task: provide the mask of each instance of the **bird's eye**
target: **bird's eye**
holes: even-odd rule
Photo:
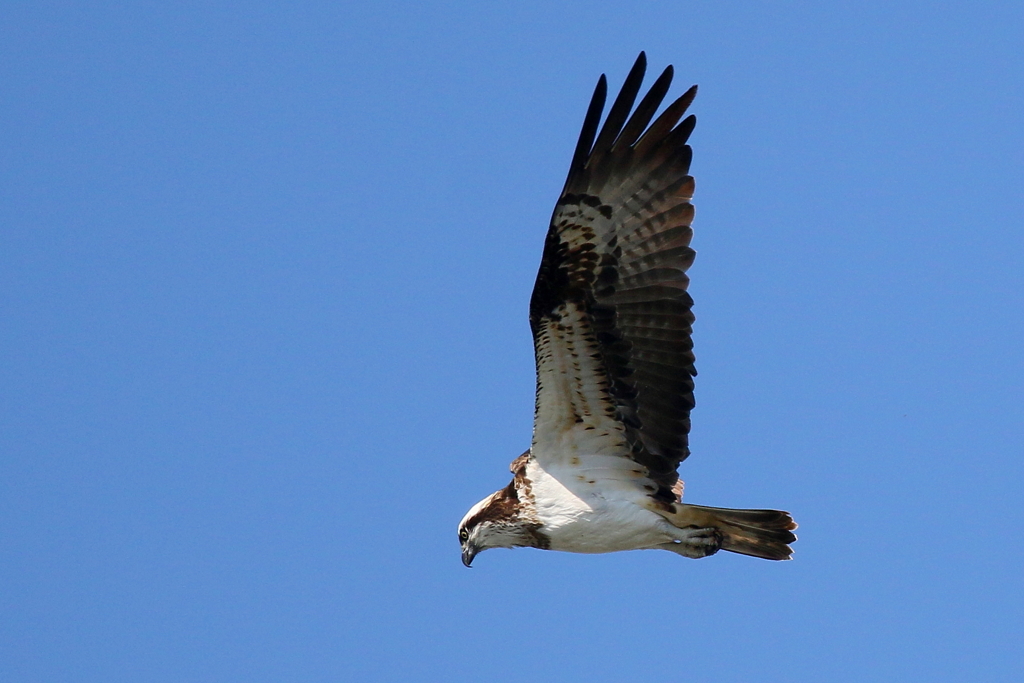
[[[463,529],[459,531],[459,535],[460,541],[465,542],[468,538],[469,535],[467,529]]]

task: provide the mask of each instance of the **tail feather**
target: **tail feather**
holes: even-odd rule
[[[793,531],[798,526],[788,512],[773,510],[746,510],[717,508],[676,503],[677,512],[672,521],[681,527],[686,526],[713,527],[722,534],[722,549],[741,554],[772,560],[791,560],[792,550],[788,545],[798,540]]]

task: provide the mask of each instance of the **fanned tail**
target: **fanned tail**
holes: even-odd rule
[[[730,509],[676,503],[677,513],[670,518],[676,526],[684,527],[715,528],[722,534],[722,549],[741,554],[772,560],[787,560],[792,558],[792,550],[789,545],[798,539],[793,532],[797,525],[788,512],[762,509],[758,510]]]

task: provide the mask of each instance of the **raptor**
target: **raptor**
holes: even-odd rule
[[[696,122],[693,115],[682,118],[697,93],[694,85],[655,117],[670,87],[674,71],[668,66],[634,109],[646,68],[646,56],[641,52],[601,126],[608,82],[602,74],[591,100],[563,189],[554,209],[530,305],[530,324],[534,340],[537,379],[533,436],[530,448],[512,462],[512,482],[473,506],[458,525],[463,563],[469,567],[480,550],[499,547],[530,547],[580,553],[601,553],[640,549],[664,549],[688,558],[702,558],[723,550],[771,560],[790,559],[796,525],[788,512],[705,507],[682,502],[683,486],[676,469],[687,456],[695,372],[691,335],[693,318],[686,271],[696,256],[691,248],[694,180],[689,174],[692,152],[687,142]]]

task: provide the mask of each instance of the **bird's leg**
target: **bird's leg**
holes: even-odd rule
[[[715,528],[678,528],[673,530],[673,535],[677,537],[676,541],[659,545],[658,548],[668,550],[689,558],[698,559],[715,554],[721,547],[723,535]]]

